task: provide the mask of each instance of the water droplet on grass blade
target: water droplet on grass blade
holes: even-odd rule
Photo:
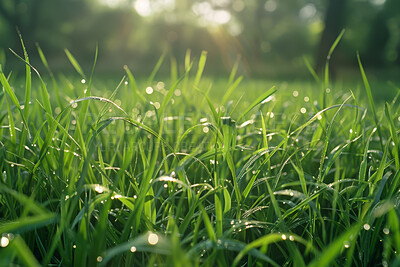
[[[151,245],[156,245],[158,243],[159,239],[158,235],[153,233],[150,233],[148,237],[148,243]]]
[[[97,262],[102,262],[103,258],[100,256],[97,257]]]
[[[368,224],[364,224],[363,228],[368,231],[369,229],[370,231],[370,225]]]
[[[282,234],[282,240],[286,240],[287,238],[285,234]]]
[[[137,251],[135,250],[137,250],[135,246],[132,246],[130,249],[130,251],[133,253]]]
[[[384,234],[388,235],[390,232],[389,228],[384,228],[383,231]]]
[[[349,241],[344,241],[344,246],[345,248],[349,248],[351,244],[350,243]]]
[[[9,245],[9,241],[8,237],[4,236],[2,238],[1,236],[0,244],[1,248],[2,246],[3,248],[8,246]]]
[[[150,95],[151,94],[153,93],[153,88],[149,86],[150,87],[148,87],[145,89],[146,93]]]

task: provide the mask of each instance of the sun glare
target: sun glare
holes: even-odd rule
[[[193,12],[198,16],[200,17],[201,24],[205,26],[212,25],[220,25],[228,23],[231,19],[231,13],[226,10],[222,9],[213,9],[213,8],[210,3],[206,2],[201,2],[199,3],[195,3],[192,8]]]

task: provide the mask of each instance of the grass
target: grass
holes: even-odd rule
[[[42,61],[48,72],[47,78],[42,78],[31,65],[26,51],[21,59],[27,67],[23,91],[12,85],[20,82],[13,75],[0,71],[0,79],[3,89],[0,95],[1,114],[0,171],[0,232],[1,236],[0,265],[53,266],[263,266],[395,266],[399,264],[400,236],[398,205],[400,185],[398,128],[400,119],[398,97],[387,103],[375,102],[360,58],[360,80],[364,86],[347,91],[330,82],[328,66],[323,80],[317,77],[315,84],[278,83],[275,87],[264,82],[246,81],[236,73],[237,65],[227,80],[212,80],[202,77],[207,57],[205,52],[196,60],[187,52],[183,71],[178,72],[177,61],[171,60],[171,79],[156,81],[157,71],[166,57],[162,56],[148,79],[137,81],[128,66],[124,68],[126,75],[110,89],[107,83],[95,80],[96,49],[93,69],[89,75],[85,74],[75,57],[66,49],[67,57],[78,74],[72,78],[51,72],[43,52],[38,48]],[[38,78],[32,78],[32,69]]]

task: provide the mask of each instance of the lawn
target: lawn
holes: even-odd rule
[[[25,76],[22,80],[1,71],[0,78],[3,89],[1,94],[0,191],[0,265],[47,266],[340,266],[395,266],[400,264],[400,233],[398,209],[400,182],[400,167],[398,130],[400,123],[398,89],[393,85],[394,98],[376,101],[360,61],[360,75],[354,88],[331,82],[328,75],[309,83],[253,81],[239,76],[234,66],[230,77],[213,79],[202,75],[208,57],[205,52],[196,58],[187,54],[183,73],[172,63],[170,78],[160,80],[157,75],[162,58],[147,79],[135,79],[128,66],[124,68],[125,76],[110,82],[96,76],[95,67],[91,73],[84,73],[75,58],[67,50],[67,55],[78,75],[52,74],[42,53],[42,62],[48,71],[40,76],[27,64]],[[20,64],[29,62],[26,53]]]

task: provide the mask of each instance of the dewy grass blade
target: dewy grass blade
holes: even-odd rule
[[[40,74],[30,63],[26,61],[22,58],[15,52],[11,49],[9,50],[19,59],[29,66],[37,75],[40,81],[41,87],[40,86],[41,92],[41,94],[44,107],[49,115],[46,116],[52,116],[52,110],[51,106],[50,99],[46,85]],[[23,120],[25,120],[25,117],[23,117]]]
[[[374,100],[372,94],[370,85],[365,73],[359,54],[357,52],[357,58],[360,70],[364,85],[367,95],[371,109],[373,114],[376,127],[377,127],[378,133],[380,140],[381,149],[384,150],[383,141],[383,136],[381,132],[381,128],[379,122],[375,106]]]
[[[397,170],[399,170],[400,168],[399,149],[399,142],[396,129],[392,115],[391,109],[389,104],[386,101],[385,106],[385,115],[387,120],[389,124],[390,129],[389,127],[390,132],[394,145],[393,151],[393,155],[395,159],[395,165]]]
[[[13,115],[10,105],[7,95],[5,95],[5,97],[7,108],[8,113],[9,127],[10,135],[12,142],[16,144],[16,130]]]
[[[361,228],[362,224],[363,223],[359,222],[354,224],[351,228],[342,234],[336,239],[319,254],[309,265],[311,267],[318,267],[331,266],[333,265],[333,261],[337,256],[342,251],[344,247],[348,248],[350,246],[355,246],[354,242]]]
[[[249,106],[239,117],[237,120],[239,122],[240,122],[242,118],[256,106],[262,102],[267,98],[276,92],[275,86],[274,86],[268,90],[260,96],[251,104]]]
[[[73,66],[74,68],[79,74],[82,78],[86,79],[86,76],[83,71],[79,63],[78,62],[68,49],[65,49],[64,51],[68,58],[70,62]]]
[[[24,112],[25,118],[27,119],[29,115],[29,107],[31,92],[32,83],[31,74],[31,69],[29,65],[26,65],[26,76],[25,93]],[[18,33],[23,50],[24,54],[25,61],[29,63],[29,58],[20,32],[18,32]]]

